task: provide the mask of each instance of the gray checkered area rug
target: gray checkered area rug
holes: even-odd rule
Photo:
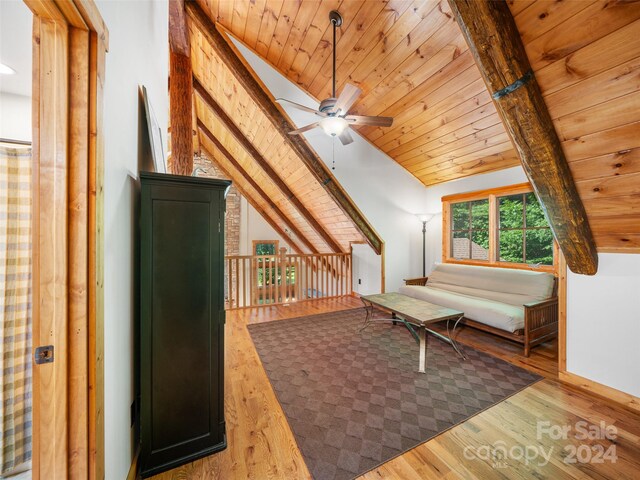
[[[363,309],[351,310],[252,325],[248,327],[255,346],[309,469],[316,480],[353,478],[410,449],[542,378],[483,352],[465,347],[466,361],[459,358],[451,346],[433,337],[428,337],[427,374],[418,373],[418,345],[404,326],[387,323],[376,323],[359,332],[365,314]]]

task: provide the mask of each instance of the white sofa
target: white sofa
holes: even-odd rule
[[[435,304],[463,311],[465,315],[464,323],[502,336],[523,343],[525,356],[529,356],[530,348],[557,335],[557,301],[555,289],[555,277],[550,273],[525,270],[455,264],[437,264],[429,277],[407,280],[405,285],[399,288],[400,293]]]

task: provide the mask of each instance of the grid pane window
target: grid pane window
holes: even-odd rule
[[[466,259],[489,260],[489,199],[484,199],[475,201],[455,203],[451,205],[451,223],[452,227],[451,236],[451,256],[456,259]]]
[[[276,241],[273,242],[255,243],[255,250],[254,255],[275,255],[277,252]]]
[[[542,207],[533,193],[522,194],[499,197],[497,201],[499,222],[499,247],[498,258],[500,262],[523,263],[537,265],[553,265],[553,236],[548,224]]]

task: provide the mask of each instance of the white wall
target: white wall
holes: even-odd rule
[[[0,138],[13,140],[32,141],[31,111],[32,109],[31,98],[27,96],[17,95],[0,92]]]
[[[105,456],[106,478],[110,480],[126,478],[134,454],[133,431],[130,426],[130,406],[134,399],[134,329],[138,318],[136,245],[139,159],[142,149],[141,139],[145,139],[146,131],[142,128],[144,111],[139,108],[138,84],[145,85],[165,139],[168,111],[168,4],[164,0],[126,2],[122,1],[98,0],[97,4],[110,32],[110,47],[106,57],[106,73],[104,99],[105,173],[105,418]]]
[[[352,279],[353,283],[353,291],[361,295],[366,295],[379,293],[381,289],[381,256],[376,255],[373,249],[367,244],[354,244],[353,247]]]
[[[286,240],[273,229],[270,224],[265,221],[261,215],[249,204],[245,198],[241,196],[241,210],[240,233],[240,245],[239,247],[240,255],[252,255],[253,240],[278,240],[280,248],[284,247],[291,248]],[[294,253],[290,249],[287,253]]]
[[[638,344],[640,337],[640,254],[599,254],[599,262],[598,273],[594,276],[568,274],[567,291],[567,371],[636,396],[640,398],[640,349]]]
[[[441,200],[443,196],[511,185],[528,181],[522,167],[518,166],[509,169],[472,176],[436,185],[427,189],[427,198],[425,212],[437,214],[427,225],[426,242],[426,270],[427,274],[432,270],[435,263],[442,261],[442,204]]]
[[[421,256],[421,224],[414,215],[423,211],[426,190],[422,183],[386,155],[352,131],[355,142],[345,147],[336,140],[335,149],[336,170],[332,172],[385,242],[386,264],[386,290],[395,291],[402,283],[402,279],[421,273],[421,266],[416,260]],[[316,108],[318,103],[242,45],[236,42],[242,54],[275,97],[283,97]],[[332,163],[332,140],[318,128],[305,135],[310,144],[324,162],[331,167]],[[311,114],[283,105],[294,123],[300,127],[318,119]],[[371,285],[380,285],[380,269],[371,280]]]

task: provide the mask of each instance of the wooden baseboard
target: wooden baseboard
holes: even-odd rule
[[[137,480],[139,472],[139,464],[140,448],[138,448],[133,459],[130,469],[128,473],[127,478],[126,480]]]
[[[590,393],[608,400],[611,400],[636,413],[640,413],[640,398],[605,385],[569,372],[559,370],[558,375],[560,380]]]

